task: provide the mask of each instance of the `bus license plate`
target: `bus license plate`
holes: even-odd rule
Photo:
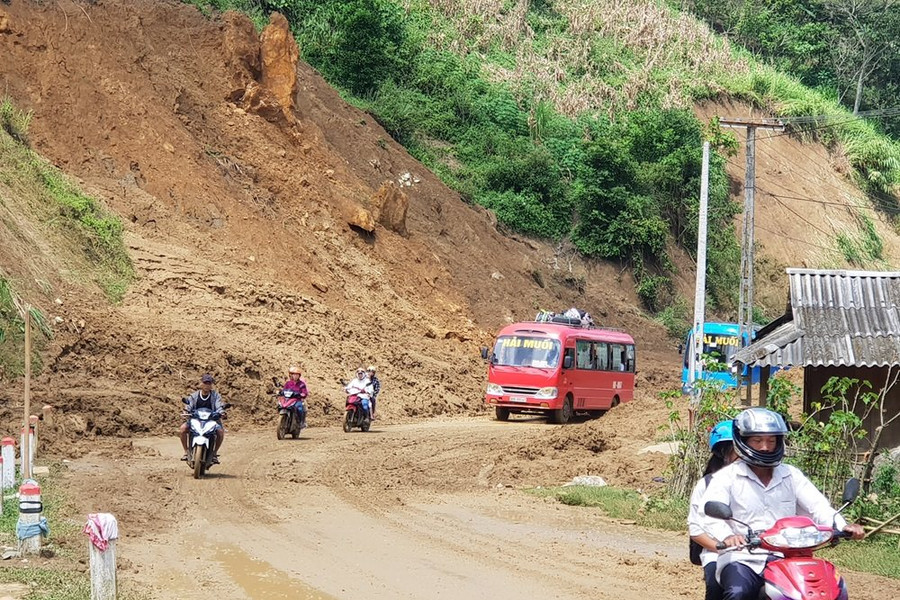
[[[511,396],[510,398],[510,402],[526,402],[526,398],[522,397],[515,396]]]

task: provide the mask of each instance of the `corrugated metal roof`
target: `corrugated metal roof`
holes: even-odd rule
[[[735,360],[753,366],[812,366],[829,365],[879,366],[900,364],[900,272],[787,269],[790,287],[790,308],[786,316],[788,320],[736,354]]]

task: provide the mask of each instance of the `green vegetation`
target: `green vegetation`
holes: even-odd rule
[[[686,500],[659,497],[651,498],[635,491],[609,487],[576,486],[569,486],[531,489],[526,491],[540,497],[552,497],[564,504],[574,506],[599,507],[609,518],[634,520],[640,526],[678,531],[684,530],[688,511],[688,504]]]
[[[97,282],[113,301],[120,301],[133,276],[133,267],[124,245],[121,222],[101,208],[97,201],[82,192],[56,169],[28,148],[28,129],[32,113],[17,109],[7,97],[0,100],[0,203],[12,209],[0,221],[0,230],[10,237],[9,242],[25,246],[44,239],[49,233],[74,244],[76,251],[83,253]],[[28,293],[21,282],[0,271],[0,379],[19,376],[24,372],[24,337],[25,321],[22,312],[27,304],[18,295]],[[36,308],[29,308],[34,334],[33,338],[32,371],[40,372],[40,351],[53,334],[43,312]]]
[[[50,534],[43,543],[43,547],[53,551],[55,557],[52,562],[44,562],[44,566],[6,566],[0,570],[0,583],[18,583],[30,586],[31,590],[23,600],[84,600],[91,597],[90,575],[75,565],[74,561],[84,556],[85,548],[83,535],[73,510],[66,497],[61,476],[61,465],[53,464],[50,476],[40,479],[44,512],[50,527]],[[18,504],[14,501],[6,501],[0,516],[0,544],[15,547],[17,543],[15,534],[18,517]],[[123,591],[120,583],[118,596],[126,600],[146,600],[149,596],[142,592]]]
[[[663,3],[636,1],[609,6],[598,2],[507,2],[479,15],[486,5],[475,0],[439,4],[422,0],[190,0],[204,10],[234,8],[248,12],[259,26],[260,16],[276,10],[287,16],[304,57],[352,102],[372,114],[391,135],[467,200],[494,210],[501,227],[537,237],[570,241],[584,256],[619,261],[633,268],[639,295],[646,307],[657,313],[675,303],[670,277],[674,270],[667,247],[673,241],[693,254],[696,244],[701,140],[711,139],[716,150],[711,165],[708,286],[712,310],[728,310],[736,303],[739,250],[731,226],[738,207],[729,198],[723,159],[735,148],[734,138],[698,122],[689,108],[696,102],[725,95],[741,98],[782,116],[828,115],[829,122],[796,122],[795,130],[812,132],[827,145],[840,143],[867,191],[880,194],[892,192],[900,182],[900,146],[883,137],[872,124],[853,118],[835,99],[763,64],[709,31],[693,17]]]
[[[25,320],[15,299],[15,294],[8,280],[0,276],[0,380],[23,375],[25,366],[24,349]],[[33,331],[33,343],[31,359],[31,367],[33,372],[41,372],[41,351],[52,335],[51,331],[42,312],[38,309],[33,307],[29,309]]]
[[[12,189],[23,205],[40,206],[36,210],[42,220],[46,219],[66,238],[73,239],[96,269],[96,280],[113,301],[120,301],[134,274],[133,267],[124,245],[122,225],[118,218],[104,210],[97,201],[81,191],[58,170],[27,147],[27,130],[31,115],[16,109],[7,97],[0,102],[0,182]]]
[[[895,107],[900,85],[900,58],[897,53],[896,41],[900,36],[900,3],[895,0],[873,0],[862,2],[847,0],[783,0],[776,2],[761,0],[692,0],[681,4],[705,20],[717,31],[727,32],[729,37],[774,67],[797,78],[802,84],[855,111]],[[896,138],[900,132],[900,120],[884,119],[883,128]]]

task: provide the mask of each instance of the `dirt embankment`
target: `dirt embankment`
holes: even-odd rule
[[[389,138],[372,117],[349,106],[305,63],[298,63],[294,108],[274,117],[239,94],[261,84],[247,57],[253,46],[234,42],[246,28],[237,17],[207,19],[192,7],[171,1],[42,4],[15,0],[2,8],[6,26],[0,37],[0,78],[16,105],[32,112],[31,145],[122,216],[138,277],[120,306],[109,307],[93,292],[67,279],[62,266],[53,275],[54,289],[32,301],[65,322],[58,327],[44,373],[34,385],[35,402],[59,405],[66,439],[170,430],[180,397],[192,389],[201,372],[213,371],[224,396],[235,404],[232,426],[269,422],[268,382],[294,360],[302,364],[312,392],[313,424],[330,418],[342,401],[339,380],[360,364],[376,363],[384,383],[384,416],[393,419],[479,411],[485,369],[477,352],[501,323],[530,318],[540,308],[582,305],[609,325],[629,328],[640,342],[645,378],[671,368],[672,352],[663,330],[639,311],[630,279],[611,265],[580,263],[562,249],[501,236],[487,212],[463,202]],[[409,201],[404,233],[377,224],[372,234],[349,225],[358,209],[372,211],[385,181],[402,191]],[[20,393],[8,388],[3,393],[14,409]]]

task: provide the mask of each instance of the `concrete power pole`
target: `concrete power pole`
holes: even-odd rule
[[[755,145],[757,129],[783,131],[784,127],[780,120],[774,119],[719,118],[719,124],[724,127],[746,129],[746,148],[745,195],[741,259],[741,273],[738,320],[740,329],[741,346],[748,345],[753,339],[753,303],[754,237],[755,171]],[[742,403],[746,406],[751,405],[751,375],[749,370],[744,380],[746,393]]]
[[[700,389],[696,384],[697,380],[702,378],[703,365],[702,360],[703,338],[703,324],[705,320],[705,298],[706,288],[708,197],[709,165],[710,145],[709,141],[704,141],[703,148],[703,159],[701,171],[701,187],[699,209],[697,260],[693,327],[690,347],[686,348],[684,352],[690,352],[689,359],[689,387],[691,391],[691,408],[696,409],[700,402]]]

